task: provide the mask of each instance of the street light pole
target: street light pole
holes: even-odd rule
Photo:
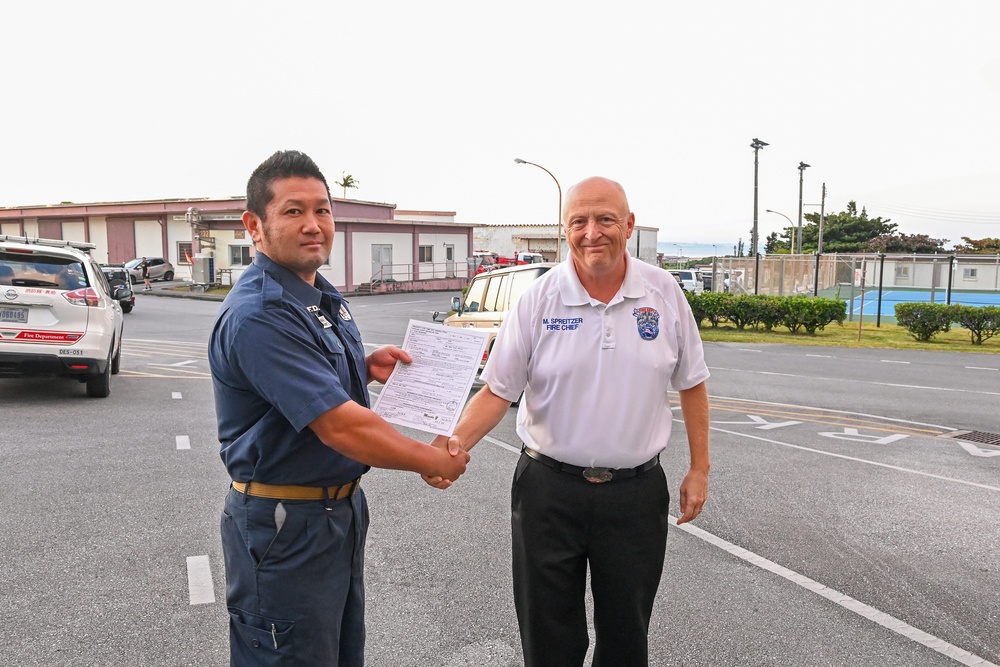
[[[798,167],[800,173],[799,196],[798,223],[797,236],[798,255],[803,253],[802,240],[802,225],[803,193],[803,175],[805,169],[811,166],[801,161]]]
[[[678,269],[682,268],[681,263],[681,261],[683,257],[683,251],[682,247],[678,244],[671,244],[678,248],[679,252],[678,259]]]
[[[529,164],[545,171],[553,180],[557,186],[559,198],[558,202],[557,221],[557,239],[556,258],[557,262],[561,262],[561,251],[562,209],[562,194],[561,187],[557,179],[549,170],[542,166],[516,157],[514,160],[516,164]]]
[[[788,221],[789,227],[789,235],[790,243],[793,247],[792,246],[792,250],[794,250],[795,241],[794,234],[794,224],[789,217],[779,212],[770,209],[766,209],[766,213],[772,213],[777,214],[783,217]]]
[[[754,199],[753,222],[751,245],[751,249],[755,259],[754,294],[758,293],[759,258],[758,247],[758,157],[759,149],[769,145],[755,137],[750,145],[754,150]]]

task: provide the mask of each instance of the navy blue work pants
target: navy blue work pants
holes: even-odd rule
[[[363,563],[369,516],[364,492],[359,488],[351,498],[334,501],[279,501],[262,498],[245,495],[230,488],[220,523],[227,581],[227,603],[230,616],[230,650],[232,667],[272,666],[355,667],[363,666],[365,641]]]
[[[593,663],[595,667],[645,667],[648,663],[648,628],[665,558],[669,495],[664,473],[659,464],[640,476],[596,484],[550,468],[522,453],[512,483],[512,531],[514,595],[526,667],[581,667],[589,644],[585,603],[586,574],[590,565],[596,639]]]

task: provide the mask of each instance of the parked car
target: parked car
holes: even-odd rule
[[[699,294],[703,292],[704,288],[703,280],[699,271],[690,269],[682,269],[680,270],[670,270],[670,273],[677,277],[682,287],[686,291],[690,291]]]
[[[0,235],[0,376],[54,376],[74,378],[85,384],[87,396],[104,398],[110,394],[111,375],[119,373],[124,318],[120,301],[132,295],[128,287],[111,287],[102,270],[86,251],[97,247],[92,244]]]
[[[489,271],[473,277],[463,298],[453,297],[452,310],[457,311],[442,321],[445,326],[485,329],[489,331],[489,339],[480,366],[481,370],[490,354],[498,331],[506,313],[513,307],[519,297],[530,286],[533,281],[555,266],[555,263],[533,263]]]
[[[125,269],[124,265],[101,265],[101,268],[111,287],[125,287],[129,292],[128,297],[122,297],[118,299],[124,313],[129,313],[133,310],[135,302],[134,289],[131,274]]]
[[[161,257],[146,257],[149,268],[149,277],[151,281],[155,280],[172,281],[175,274],[175,267],[168,261]],[[140,266],[143,258],[137,258],[125,263],[125,267],[131,275],[135,285],[143,281],[142,270]]]

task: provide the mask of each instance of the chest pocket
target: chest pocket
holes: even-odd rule
[[[324,354],[339,377],[341,384],[352,398],[360,404],[368,406],[368,399],[365,382],[361,380],[365,362],[364,351],[359,330],[351,321],[338,323],[330,328],[321,328],[318,336],[322,346]],[[337,326],[340,330],[338,336]]]

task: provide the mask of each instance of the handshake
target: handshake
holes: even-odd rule
[[[469,454],[465,451],[459,438],[455,435],[449,436],[438,435],[430,444],[438,451],[434,452],[434,464],[428,474],[420,474],[427,484],[439,489],[446,489],[466,471],[466,466],[470,459]]]

